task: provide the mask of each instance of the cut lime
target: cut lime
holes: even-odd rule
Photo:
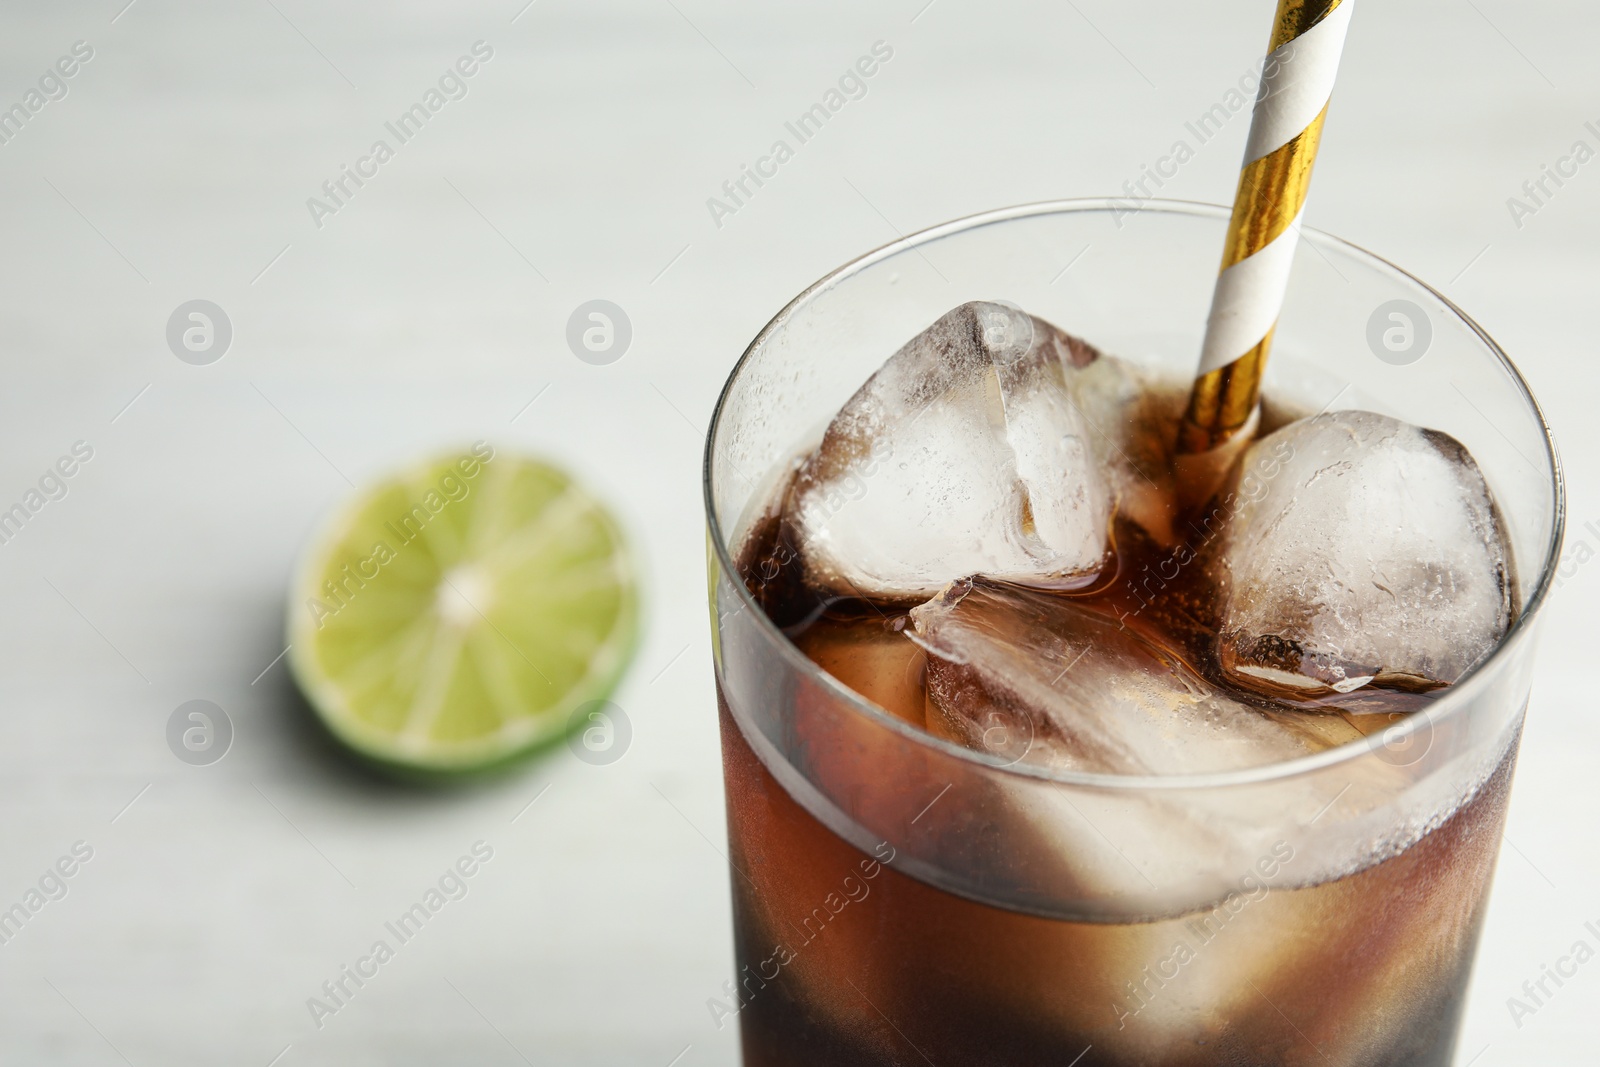
[[[358,753],[386,764],[426,772],[468,772],[500,764],[564,735],[575,707],[609,694],[631,655],[637,628],[638,600],[631,560],[617,523],[600,504],[562,472],[537,460],[504,455],[481,443],[382,481],[346,506],[309,550],[291,587],[288,617],[289,660],[295,678],[328,729]]]

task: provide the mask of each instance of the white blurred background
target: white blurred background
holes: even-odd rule
[[[94,856],[0,953],[0,1061],[33,1064],[733,1064],[735,1028],[716,1029],[705,1003],[732,973],[721,791],[703,580],[699,464],[711,405],[736,356],[771,313],[822,272],[899,234],[986,208],[1033,200],[1120,194],[1260,57],[1273,3],[884,1],[752,5],[719,0],[459,0],[450,4],[65,0],[0,12],[0,110],[19,102],[81,40],[93,54],[0,150],[0,508],[11,506],[77,440],[94,456],[0,553],[0,908],[9,907],[79,840]],[[1572,508],[1562,585],[1550,609],[1515,796],[1458,1063],[1487,1067],[1591,1063],[1600,962],[1590,963],[1518,1026],[1505,1002],[1600,923],[1592,631],[1600,545],[1592,317],[1600,230],[1600,160],[1533,202],[1521,188],[1583,141],[1600,151],[1600,13],[1576,0],[1396,0],[1357,11],[1318,164],[1307,220],[1400,263],[1466,307],[1510,352],[1544,404],[1566,458]],[[356,774],[306,719],[279,656],[286,577],[315,522],[356,485],[440,445],[477,438],[543,452],[572,468],[620,511],[647,566],[648,632],[618,701],[634,725],[631,749],[611,766],[586,766],[562,749],[519,774],[464,792],[418,793]],[[478,839],[495,850],[469,888],[319,1030],[305,1003]],[[716,220],[706,204],[880,40],[894,51],[866,87],[735,213]],[[417,135],[318,227],[306,205],[455,63],[481,40],[494,54]],[[163,738],[172,709],[197,697],[223,706],[237,731],[228,757],[206,768],[181,764]],[[1161,192],[1211,202],[1230,198],[1249,118],[1241,112]],[[634,333],[624,358],[606,367],[579,362],[564,341],[569,314],[596,297],[624,308]],[[167,317],[189,299],[215,301],[233,326],[221,361],[189,366],[167,349]]]

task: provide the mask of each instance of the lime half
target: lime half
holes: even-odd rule
[[[388,765],[425,772],[469,772],[497,765],[564,735],[575,707],[609,694],[633,653],[639,603],[631,560],[617,523],[599,503],[566,474],[540,461],[500,454],[481,442],[468,451],[447,455],[384,481],[348,504],[310,549],[291,588],[287,627],[291,670],[313,707],[334,734],[358,753]]]

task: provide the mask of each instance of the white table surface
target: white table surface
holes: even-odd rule
[[[1118,192],[1258,58],[1273,5],[950,0],[750,6],[715,0],[403,2],[99,0],[10,6],[0,16],[0,107],[7,107],[79,39],[95,55],[0,153],[0,505],[8,506],[79,439],[95,456],[0,554],[0,907],[9,906],[79,839],[94,856],[0,953],[0,1062],[23,1064],[729,1064],[737,1044],[705,1008],[732,970],[721,792],[704,598],[699,470],[704,425],[730,364],[766,318],[820,273],[896,234],[1004,203]],[[1514,1024],[1505,1001],[1600,922],[1592,615],[1600,584],[1600,503],[1593,488],[1600,441],[1593,345],[1600,162],[1589,163],[1518,228],[1505,201],[1580,139],[1600,148],[1596,9],[1573,0],[1396,0],[1357,12],[1321,155],[1308,219],[1407,266],[1475,313],[1521,365],[1555,425],[1570,476],[1573,562],[1550,612],[1517,786],[1459,1061],[1483,1067],[1592,1063],[1600,962],[1589,963],[1534,1015]],[[631,750],[612,766],[587,766],[563,752],[467,793],[421,794],[356,775],[309,723],[280,661],[284,583],[305,537],[349,487],[443,443],[480,438],[559,456],[619,509],[647,565],[647,637],[617,700],[635,727]],[[478,839],[496,851],[455,902],[318,1030],[305,1002]],[[304,203],[481,38],[495,53],[453,101],[319,229]],[[880,39],[894,55],[836,118],[719,228],[705,202]],[[163,740],[171,710],[195,697],[221,704],[237,728],[232,752],[208,768],[179,763]],[[634,324],[631,349],[609,367],[580,363],[563,341],[568,314],[596,296],[621,304]],[[236,332],[226,358],[206,367],[179,362],[163,340],[168,314],[195,297],[221,304]],[[1230,197],[1248,120],[1241,114],[1167,185],[1167,196],[1217,201]]]

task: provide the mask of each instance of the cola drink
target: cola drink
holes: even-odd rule
[[[1495,860],[1527,691],[1511,656],[1532,598],[1518,580],[1515,538],[1484,470],[1455,436],[1371,410],[1315,408],[1268,393],[1254,440],[1231,456],[1221,487],[1202,507],[1185,507],[1171,469],[1187,381],[1117,357],[1012,305],[976,301],[950,310],[899,348],[837,410],[818,439],[795,441],[759,482],[715,572],[719,696],[736,940],[734,981],[707,1004],[719,1026],[738,1021],[746,1064],[1446,1065],[1451,1059]]]

